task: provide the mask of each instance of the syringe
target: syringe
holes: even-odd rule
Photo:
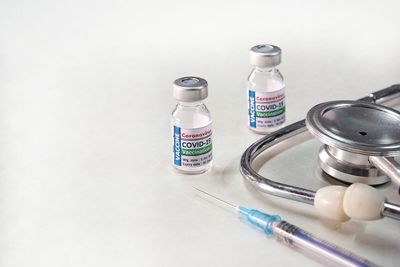
[[[273,235],[279,241],[289,246],[297,249],[308,255],[316,257],[319,262],[329,265],[342,266],[360,266],[364,267],[377,265],[351,252],[319,238],[306,231],[303,230],[298,227],[283,220],[277,215],[270,215],[257,210],[231,204],[226,201],[221,199],[202,190],[195,187],[194,189],[228,206],[238,212],[239,216],[251,224],[264,231],[267,236]]]

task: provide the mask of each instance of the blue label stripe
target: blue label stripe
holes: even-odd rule
[[[176,126],[174,126],[174,164],[178,166],[181,166],[182,164],[181,157],[182,159],[181,150],[181,128]]]
[[[249,90],[249,108],[248,112],[250,125],[251,128],[256,128],[256,113],[255,96],[255,91]]]

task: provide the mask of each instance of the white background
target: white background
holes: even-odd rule
[[[260,194],[244,182],[238,170],[240,157],[245,148],[260,137],[246,130],[245,80],[250,70],[248,63],[248,48],[264,42],[279,45],[283,51],[283,61],[280,68],[286,80],[287,96],[287,122],[291,123],[303,118],[309,108],[320,102],[337,99],[355,99],[400,81],[400,22],[398,1],[155,1],[102,1],[98,0],[46,1],[0,0],[0,266],[277,266],[319,266],[315,261],[277,243],[237,220],[234,214],[199,197],[191,187],[198,186],[227,200],[281,215],[289,221],[385,266],[397,266],[400,259],[400,223],[389,219],[365,223],[357,221],[337,225],[319,220],[313,207]],[[172,97],[172,80],[185,75],[197,75],[209,81],[209,97],[206,102],[214,118],[214,167],[210,172],[197,176],[177,175],[169,165],[172,157],[169,117],[175,103]],[[319,143],[315,139],[277,157],[262,169],[262,173],[279,180],[316,189],[322,183],[315,175],[316,159]]]

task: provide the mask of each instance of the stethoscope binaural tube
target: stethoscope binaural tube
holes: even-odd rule
[[[277,182],[267,178],[257,173],[252,167],[252,162],[256,159],[259,154],[266,151],[275,145],[307,131],[305,120],[301,120],[265,136],[248,147],[242,155],[240,165],[240,171],[244,178],[252,185],[261,191],[272,195],[313,205],[316,195],[316,191]],[[394,106],[399,103],[400,91],[400,84],[397,84],[390,87],[378,91],[358,100],[359,101],[381,104],[388,106]],[[384,200],[379,215],[382,217],[388,217],[393,219],[400,220],[400,206]],[[357,192],[360,190],[350,190],[353,192]]]

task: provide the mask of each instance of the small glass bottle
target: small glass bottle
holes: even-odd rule
[[[267,133],[276,130],[279,126],[285,122],[285,87],[283,78],[276,66],[280,64],[281,60],[281,49],[277,46],[265,44],[255,46],[250,49],[250,64],[254,67],[248,78],[247,85],[248,122],[248,128],[257,133]]]
[[[171,121],[173,140],[173,158],[172,165],[178,171],[185,174],[198,174],[206,171],[212,166],[212,120],[210,112],[202,101],[208,97],[208,85],[206,80],[198,77],[183,77],[174,81],[173,86],[173,95],[178,103],[172,113]]]

